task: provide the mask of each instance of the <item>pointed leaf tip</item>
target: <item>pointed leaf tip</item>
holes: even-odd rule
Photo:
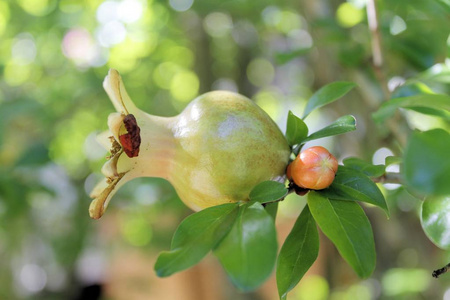
[[[356,86],[356,84],[352,82],[333,82],[319,89],[309,100],[306,106],[302,119],[305,119],[312,111],[335,101],[340,98],[346,94]]]
[[[308,206],[305,206],[284,243],[279,254],[278,259],[276,275],[278,291],[281,299],[286,299],[287,293],[295,287],[300,281],[304,275],[312,265],[318,256],[319,248],[319,238],[316,224],[311,214]]]
[[[326,236],[331,240],[338,250],[341,255],[355,271],[360,278],[366,278],[371,275],[375,268],[376,258],[374,240],[371,224],[361,207],[357,203],[350,201],[333,200],[326,197],[317,192],[310,192],[308,195],[308,205],[315,220]]]

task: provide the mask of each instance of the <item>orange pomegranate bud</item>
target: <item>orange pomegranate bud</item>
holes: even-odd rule
[[[302,151],[291,164],[291,168],[288,167],[288,172],[291,175],[294,182],[297,186],[307,189],[319,190],[327,188],[333,181],[338,168],[338,163],[336,158],[326,149],[320,146],[315,146]]]
[[[292,166],[293,162],[292,162],[288,164],[286,171],[286,175],[288,180],[291,181],[292,179]]]

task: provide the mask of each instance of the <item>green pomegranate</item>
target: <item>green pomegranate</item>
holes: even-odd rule
[[[284,180],[285,169],[289,159],[290,149],[285,138],[276,125],[264,111],[246,97],[235,93],[224,91],[213,91],[197,97],[178,116],[166,118],[150,115],[138,109],[128,96],[119,73],[115,70],[110,70],[103,84],[105,89],[118,112],[110,115],[108,119],[109,132],[102,135],[104,144],[108,144],[111,154],[102,169],[105,179],[95,187],[91,194],[93,200],[90,207],[91,218],[101,218],[111,198],[120,186],[134,178],[143,176],[164,178],[172,184],[182,201],[193,210],[197,211],[207,207],[231,202],[246,201],[252,188],[259,183],[266,180]]]

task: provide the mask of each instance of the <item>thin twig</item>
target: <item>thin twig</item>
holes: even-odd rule
[[[440,269],[435,270],[432,272],[432,276],[435,278],[437,278],[441,275],[445,273],[450,270],[450,263],[447,264],[447,265]]]
[[[376,5],[375,0],[369,0],[367,3],[367,9],[368,25],[370,30],[371,38],[372,51],[373,61],[373,67],[375,75],[380,85],[386,100],[390,99],[390,92],[388,86],[386,77],[383,70],[383,64],[384,62],[383,57],[381,35],[378,20]]]
[[[390,173],[386,173],[380,177],[372,178],[372,181],[376,183],[390,183],[401,184],[404,182],[400,173],[392,173],[388,172]]]
[[[372,51],[373,60],[372,61],[373,68],[375,75],[383,93],[384,100],[386,101],[390,100],[391,94],[388,86],[388,82],[384,70],[384,61],[382,47],[382,41],[378,18],[376,3],[376,0],[368,0],[366,8],[367,8],[368,25],[370,30]],[[402,147],[406,145],[406,132],[403,132],[403,128],[399,128],[399,124],[402,120],[401,116],[397,113],[394,118],[387,121],[387,125]]]

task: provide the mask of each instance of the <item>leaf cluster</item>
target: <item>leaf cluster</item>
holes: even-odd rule
[[[329,188],[319,191],[310,191],[308,195],[308,203],[301,213],[277,256],[278,247],[274,222],[278,203],[296,189],[291,182],[287,187],[284,183],[272,181],[264,181],[253,188],[247,201],[208,208],[186,218],[177,229],[173,238],[171,250],[160,254],[155,266],[158,276],[168,276],[196,264],[211,251],[219,260],[232,281],[240,290],[247,291],[255,289],[267,279],[276,264],[277,281],[280,298],[285,299],[289,291],[295,287],[317,258],[319,245],[317,225],[336,246],[342,256],[361,278],[369,277],[375,267],[375,247],[371,226],[363,210],[357,202],[364,202],[380,207],[388,214],[388,209],[383,195],[374,182],[369,178],[383,175],[385,171],[384,166],[374,166],[356,158],[349,158],[344,161],[344,166],[340,166],[334,182]],[[351,116],[344,116],[319,131],[308,135],[308,128],[303,120],[313,111],[338,99],[351,90],[356,85],[348,82],[337,82],[325,86],[312,96],[301,119],[289,112],[286,137],[295,155],[307,141],[355,130],[355,119]]]
[[[282,245],[279,252],[274,222],[278,204],[290,193],[300,191],[292,181],[288,184],[272,181],[264,181],[254,187],[249,196],[241,202],[212,207],[187,217],[176,230],[170,251],[161,253],[155,265],[158,276],[167,276],[195,265],[211,251],[219,260],[233,283],[242,291],[254,290],[266,280],[276,265],[277,285],[280,299],[286,299],[288,294],[299,282],[318,257],[319,245],[318,227],[336,247],[340,254],[361,278],[367,278],[373,273],[376,263],[375,243],[371,225],[360,203],[381,208],[389,219],[389,210],[384,196],[375,182],[380,182],[389,177],[385,167],[398,163],[401,167],[400,180],[406,187],[426,197],[422,207],[421,220],[423,228],[430,239],[441,248],[450,250],[448,238],[450,223],[450,192],[448,183],[450,179],[450,161],[447,157],[450,146],[450,134],[441,128],[423,132],[415,131],[410,137],[402,157],[388,156],[384,165],[374,165],[356,157],[345,158],[339,167],[333,182],[328,188],[317,191],[307,191],[307,204],[299,215],[291,231]],[[301,118],[289,111],[287,122],[286,137],[294,156],[298,154],[305,143],[320,138],[342,134],[356,129],[356,119],[350,115],[341,117],[331,124],[313,133],[309,133],[308,127],[304,120],[314,111],[340,98],[354,88],[355,84],[348,82],[334,82],[318,90],[310,99]],[[450,113],[449,96],[428,93],[397,98],[383,104],[373,115],[375,122],[385,123],[400,107],[447,120]]]

